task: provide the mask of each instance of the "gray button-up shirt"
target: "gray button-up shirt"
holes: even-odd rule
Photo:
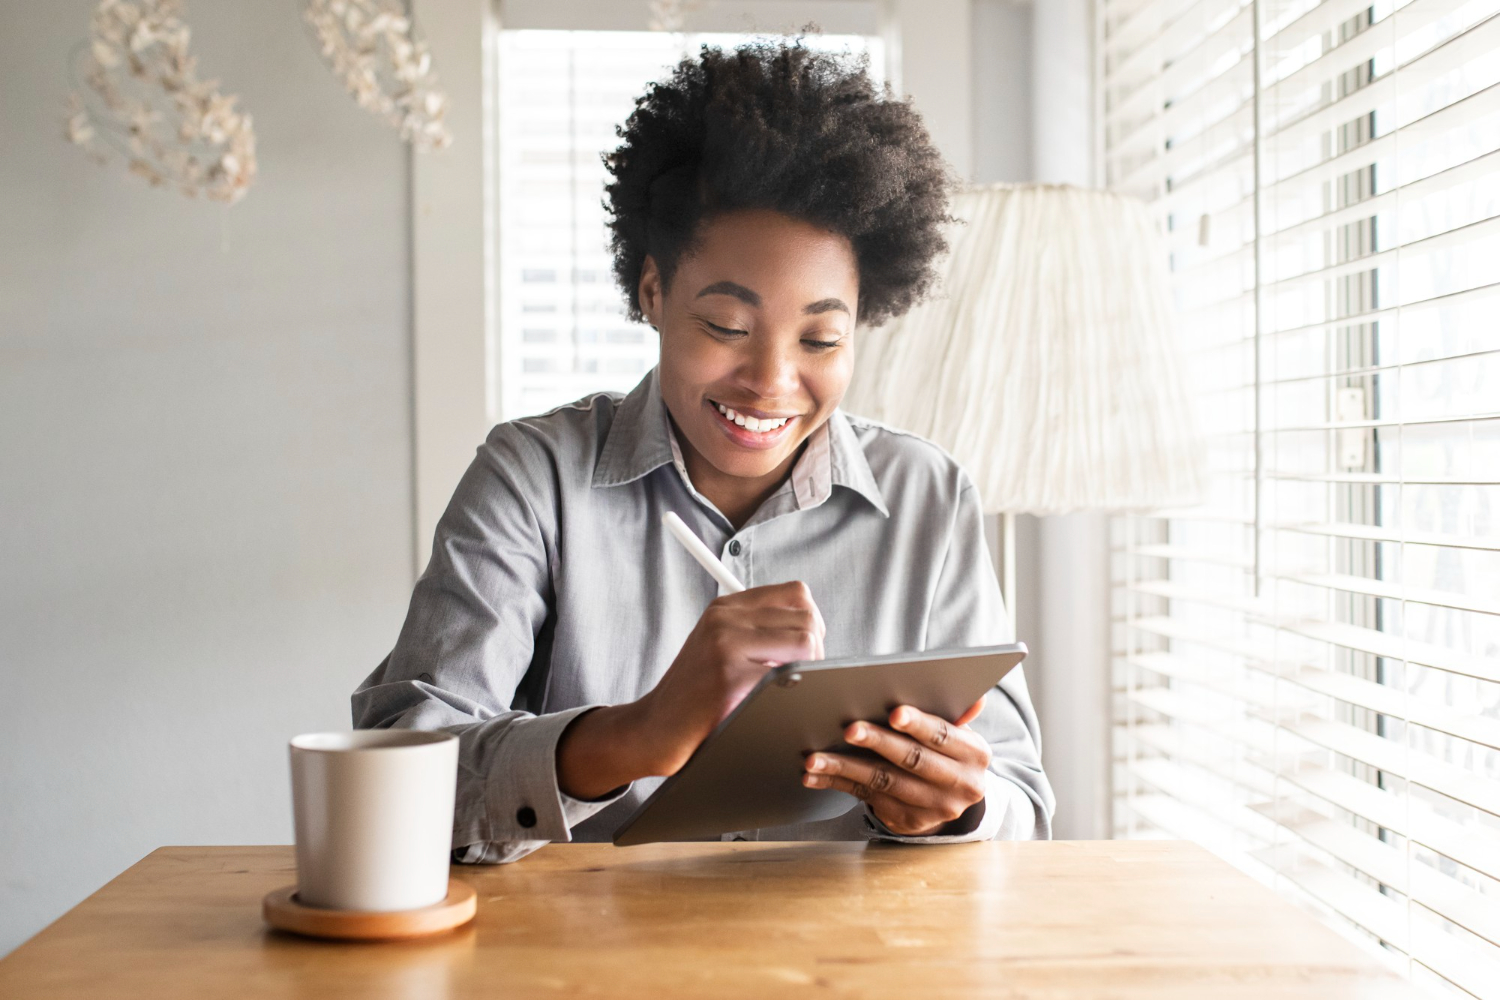
[[[826,622],[827,657],[987,645],[1012,639],[984,540],[978,493],[949,454],[923,439],[836,411],[810,438],[789,479],[738,530],[690,483],[653,370],[630,394],[597,394],[548,413],[498,425],[479,449],[436,529],[431,562],[415,586],[407,617],[394,649],[352,696],[354,726],[446,729],[461,739],[453,844],[458,861],[510,861],[554,840],[603,841],[659,784],[661,779],[641,779],[603,800],[580,801],[559,790],[554,751],[564,727],[587,708],[633,701],[654,688],[720,587],[662,528],[661,516],[674,510],[748,587],[800,579],[807,584]],[[830,821],[739,833],[747,839],[891,839],[924,841],[1048,837],[1054,798],[1040,764],[1038,726],[1019,667],[993,691],[974,726],[994,748],[985,803],[968,814],[970,830],[925,838],[895,837],[862,806]]]

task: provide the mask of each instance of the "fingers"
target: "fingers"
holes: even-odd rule
[[[824,752],[808,755],[803,783],[808,788],[840,790],[868,802],[889,828],[898,833],[918,832],[950,822],[984,797],[984,776],[992,754],[988,743],[971,730],[907,706],[899,706],[890,716],[898,732],[865,722],[852,723],[844,733],[850,743],[876,752],[883,759],[871,760]],[[983,706],[983,698],[959,718],[976,716]]]
[[[950,724],[940,717],[916,710],[910,706],[899,706],[891,712],[890,721],[892,728],[909,736],[919,744],[952,759],[968,764],[976,764],[987,767],[991,757],[991,749],[987,741],[965,725]],[[982,708],[983,699],[963,714],[968,717],[972,713],[977,716],[976,707]],[[866,727],[877,732],[879,727]]]
[[[826,637],[826,625],[817,605],[809,600],[811,610],[815,620],[818,643],[817,651],[814,659],[825,659],[825,652],[824,645]]]
[[[862,800],[869,800],[874,796],[884,796],[936,815],[951,812],[955,819],[968,804],[960,806],[956,797],[944,794],[943,790],[894,767],[840,755],[819,753],[811,756],[807,763],[808,773],[804,774],[803,782],[806,787],[843,791]]]
[[[913,805],[883,793],[871,792],[861,798],[876,816],[893,833],[904,836],[923,836],[938,832],[943,826],[957,818],[944,812]],[[856,794],[848,788],[839,788],[838,790]]]
[[[961,727],[968,725],[981,714],[986,703],[986,695],[981,695],[979,699],[956,720],[955,719],[954,725]]]
[[[838,787],[862,798],[868,797],[859,791],[886,794],[912,805],[944,812],[958,812],[984,797],[985,768],[975,764],[965,765],[924,749],[913,741],[889,734],[895,740],[905,740],[905,750],[897,753],[899,760],[874,760],[824,752],[810,754],[805,762],[804,785],[813,788]],[[843,787],[836,781],[820,782],[819,778],[842,779],[850,787]]]
[[[955,814],[948,810],[935,810],[916,806],[884,793],[872,792],[863,798],[877,818],[893,833],[903,836],[925,836],[937,833],[946,825],[961,816],[964,809]],[[853,790],[841,788],[839,790],[855,794]]]
[[[891,832],[912,837],[931,834],[964,814],[969,807],[984,798],[984,788],[964,795],[941,789],[895,769],[833,754],[814,754],[807,766],[820,766],[823,771],[802,775],[802,784],[810,789],[826,789],[844,793],[869,804],[870,809]]]
[[[789,626],[769,624],[764,627],[746,626],[722,629],[715,636],[718,655],[721,662],[756,668],[818,658],[822,650],[821,640],[812,629],[801,623]]]
[[[742,609],[748,607],[778,607],[809,610],[814,613],[821,623],[821,615],[807,585],[801,581],[790,581],[783,583],[754,587],[738,593],[721,596],[713,602],[735,606]]]
[[[959,782],[962,765],[942,752],[925,746],[910,737],[869,723],[857,722],[845,728],[845,738],[850,744],[874,751],[888,762],[928,783],[945,789],[955,787]]]
[[[803,660],[819,660],[825,656],[826,624],[806,585],[798,580],[785,583],[764,586],[717,598],[710,606],[710,612],[721,616],[725,624],[758,628],[802,628],[813,634],[813,641],[809,653],[791,658]]]
[[[809,640],[806,652],[792,658],[799,660],[818,660],[824,658],[825,629],[821,617],[811,610],[774,607],[756,609],[745,614],[738,625],[763,632],[768,631],[780,632],[787,630],[805,634]]]

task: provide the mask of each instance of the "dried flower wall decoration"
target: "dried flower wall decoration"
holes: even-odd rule
[[[101,163],[109,161],[106,146],[125,158],[130,171],[156,186],[171,184],[184,194],[233,203],[246,193],[256,171],[254,135],[250,116],[235,109],[237,97],[220,93],[217,81],[198,80],[196,58],[189,54],[190,31],[179,16],[179,0],[101,0],[91,18],[89,39],[75,56],[74,72],[82,71],[82,83],[69,95],[65,137]]]
[[[432,66],[431,55],[424,41],[414,38],[412,23],[401,0],[307,0],[303,16],[316,35],[323,58],[360,106],[388,120],[404,140],[422,149],[444,149],[452,139],[444,120],[448,102]]]
[[[649,13],[648,28],[653,31],[680,33],[685,30],[686,16],[699,10],[702,5],[701,0],[650,0],[648,7]]]

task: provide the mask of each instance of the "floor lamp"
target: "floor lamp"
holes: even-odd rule
[[[846,409],[928,437],[950,451],[973,476],[987,513],[1003,515],[1002,588],[1014,633],[1016,608],[1014,515],[1190,506],[1202,500],[1201,444],[1184,387],[1161,236],[1142,202],[1115,193],[1061,185],[994,185],[971,188],[955,197],[948,258],[939,285],[925,302],[881,328],[863,331]]]

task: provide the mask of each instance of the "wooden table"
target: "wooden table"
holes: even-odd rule
[[[2,998],[351,997],[369,998],[678,997],[1001,997],[1384,998],[1420,994],[1350,942],[1197,846],[1164,842],[994,842],[940,847],[835,843],[718,843],[644,846],[552,845],[514,865],[452,869],[479,892],[479,916],[463,929],[428,941],[392,944],[341,944],[304,939],[266,929],[259,916],[262,895],[296,879],[291,847],[165,847],[152,853],[0,962]]]

